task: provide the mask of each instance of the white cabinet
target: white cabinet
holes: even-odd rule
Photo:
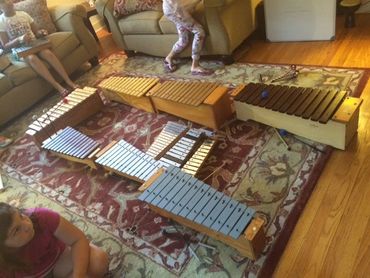
[[[266,38],[270,41],[300,41],[323,40],[333,40],[335,36],[336,0],[264,0],[265,19],[266,27]]]

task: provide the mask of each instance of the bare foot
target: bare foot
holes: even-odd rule
[[[198,75],[202,76],[209,75],[213,74],[214,72],[213,70],[204,68],[199,66],[200,67],[192,67],[191,70],[191,74],[194,75]]]

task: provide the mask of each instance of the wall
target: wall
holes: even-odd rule
[[[370,0],[361,0],[362,4],[360,8],[358,9],[357,13],[370,13]]]
[[[63,5],[76,4],[85,2],[89,2],[88,1],[82,0],[47,0],[47,5],[50,7],[58,5]],[[98,15],[97,15],[90,17],[90,20],[93,26],[96,31],[102,28],[104,25],[103,19]]]

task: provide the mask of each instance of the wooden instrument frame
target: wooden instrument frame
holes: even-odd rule
[[[121,92],[106,88],[100,84],[107,80],[103,80],[98,86],[103,92],[106,97],[112,101],[113,101],[129,105],[135,107],[135,108],[143,110],[150,113],[154,113],[156,111],[154,107],[150,98],[144,94],[140,96],[131,95],[129,94],[125,94]],[[152,87],[156,85],[154,84],[153,83]],[[116,85],[119,87],[119,84]],[[122,79],[125,77],[121,77]],[[150,89],[149,87],[148,90]]]
[[[238,101],[234,101],[237,118],[244,121],[251,120],[271,126],[279,129],[283,129],[291,133],[322,143],[332,146],[339,149],[344,150],[348,144],[357,132],[360,106],[363,100],[359,98],[346,97],[331,119],[326,124],[308,119],[304,119],[300,117],[279,112],[242,102]],[[243,84],[234,89],[231,95],[235,97],[239,94],[246,85]]]
[[[232,247],[239,251],[242,255],[254,260],[258,258],[266,244],[266,238],[263,226],[265,222],[261,217],[257,217],[253,218],[251,222],[246,228],[243,234],[237,239],[225,235],[219,232],[209,229],[205,226],[201,225],[182,217],[161,209],[150,204],[148,204],[151,209],[157,213],[163,216],[173,220],[183,225],[221,241],[227,245]],[[145,182],[142,185],[138,190],[142,192],[152,185],[154,182],[165,170],[161,168],[152,176]]]
[[[33,135],[30,135],[34,140],[36,144],[40,147],[43,141],[49,137],[57,131],[64,128],[68,125],[72,127],[75,126],[86,119],[100,111],[104,105],[103,101],[97,92],[87,98],[89,98],[88,102],[83,101],[79,103],[75,106],[47,125],[40,130],[35,132]],[[85,90],[83,89],[77,89],[74,91]]]
[[[98,146],[87,158],[83,159],[77,158],[73,156],[67,155],[57,152],[49,150],[48,151],[53,154],[62,158],[70,161],[79,163],[84,164],[88,166],[92,169],[97,169],[97,166],[94,161],[95,160],[94,157],[100,150],[100,149]]]
[[[152,90],[159,88],[160,84],[159,84],[150,91],[150,97],[156,111],[162,111],[182,118],[202,125],[216,130],[220,128],[224,123],[233,117],[232,103],[228,94],[228,88],[223,86],[218,87],[198,106],[180,103],[174,101],[161,98],[151,95]]]

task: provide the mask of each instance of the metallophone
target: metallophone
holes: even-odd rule
[[[165,168],[171,165],[182,168],[182,170],[192,175],[196,175],[211,151],[215,144],[216,140],[212,138],[214,136],[213,132],[202,129],[190,128],[181,124],[173,122],[168,122],[164,128],[147,151],[146,153],[162,163]]]
[[[122,102],[144,110],[150,112],[155,112],[162,111],[203,125],[210,128],[217,129],[228,120],[232,117],[233,113],[227,87],[221,86],[217,83],[206,82],[174,81],[165,81],[161,83],[155,78],[114,77],[110,77],[101,82],[99,86],[111,100]]]
[[[97,169],[95,162],[94,163],[95,156],[100,149],[100,144],[94,140],[76,130],[71,127],[67,126],[66,128],[60,130],[51,136],[46,139],[42,144],[42,148],[51,152],[60,157],[76,162],[85,164],[89,166],[94,169]]]
[[[146,153],[145,153],[123,140],[112,142],[95,154],[96,159],[95,163],[101,166],[110,173],[114,173],[121,176],[143,183],[160,168],[166,168],[171,165],[175,165],[182,168],[189,173],[195,175],[207,157],[215,141],[203,135],[206,130],[200,129],[190,129],[183,125],[172,122],[169,122],[157,137]]]
[[[156,172],[159,168],[163,166],[161,162],[156,160],[152,157],[141,151],[125,141],[124,139],[119,141],[114,141],[109,144],[99,152],[96,155],[97,158],[95,162],[111,173],[115,173],[119,175],[136,181],[141,183],[145,181]]]
[[[359,109],[362,102],[361,98],[348,97],[345,91],[323,90],[310,88],[296,87],[257,83],[250,83],[237,86],[232,93],[236,110],[237,118],[243,120],[253,120],[277,128],[286,130],[291,133],[344,150],[346,146],[357,131],[359,116]]]
[[[113,101],[124,103],[151,113],[155,112],[152,104],[150,99],[147,95],[150,89],[154,86],[159,82],[159,78],[151,78],[129,77],[122,77],[112,76],[108,78],[103,80],[98,86],[102,89],[104,93],[107,98]]]
[[[59,130],[64,128],[67,126],[74,126],[101,110],[104,104],[96,88],[85,87],[82,89],[77,89],[72,92],[66,97],[55,105],[50,109],[45,111],[43,115],[35,118],[35,119],[29,126],[25,134],[32,136],[36,143],[41,146],[44,140],[48,138]]]
[[[152,210],[163,216],[171,219],[183,225],[191,228],[223,242],[228,245],[238,250],[241,254],[254,260],[258,258],[264,247],[266,239],[263,229],[264,220],[256,215],[254,209],[248,207],[234,200],[228,196],[186,173],[174,166],[171,166],[165,170],[161,169],[146,181],[139,189],[142,193],[139,197],[140,200],[147,202]]]

